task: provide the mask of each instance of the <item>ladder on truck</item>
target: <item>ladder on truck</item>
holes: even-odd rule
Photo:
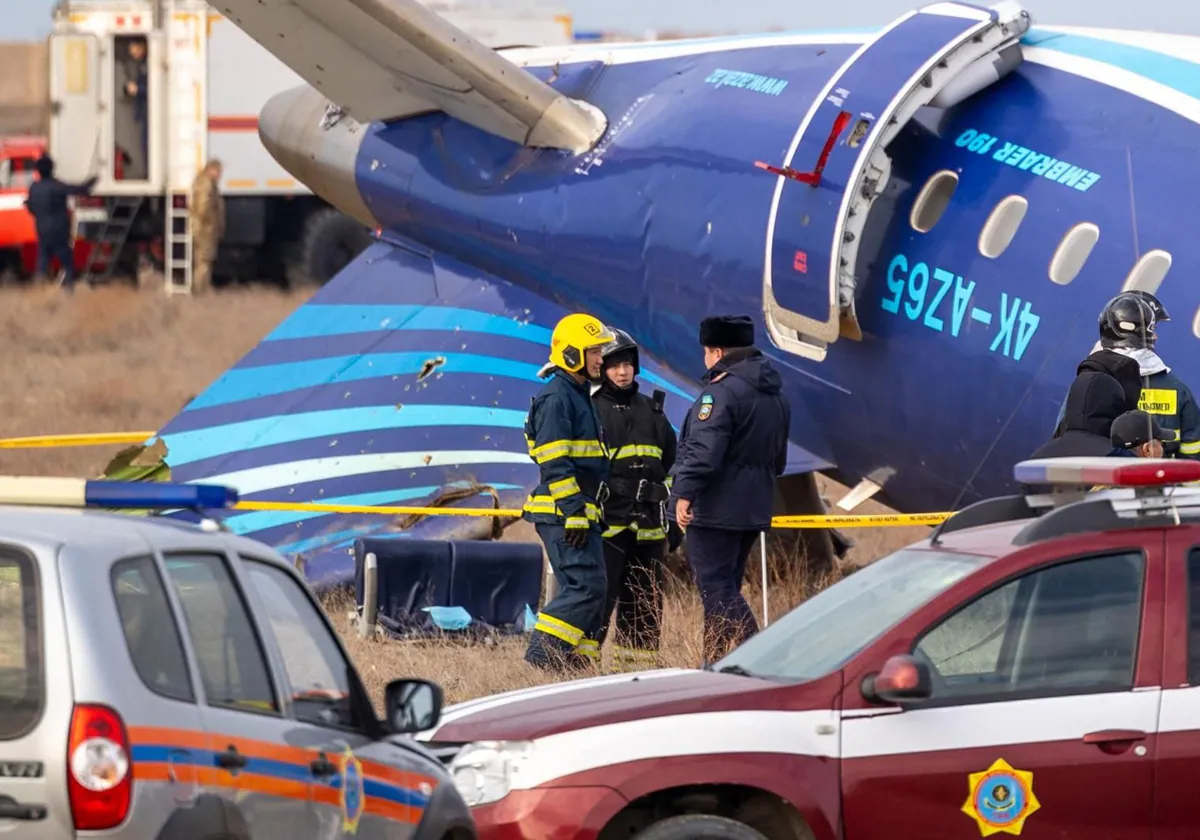
[[[101,282],[108,282],[112,277],[138,214],[144,200],[143,196],[119,196],[114,198],[99,232],[90,242],[87,261],[80,282],[88,285],[97,279]],[[98,269],[98,265],[103,265],[103,270]]]
[[[192,287],[192,241],[188,201],[189,196],[185,193],[181,195],[172,193],[170,197],[170,203],[166,215],[165,270],[165,289],[168,294],[190,294]]]
[[[207,5],[187,0],[168,0],[164,9],[169,78],[167,154],[168,158],[164,245],[164,280],[166,293],[190,295],[192,290],[193,246],[189,215],[191,184],[207,160]]]

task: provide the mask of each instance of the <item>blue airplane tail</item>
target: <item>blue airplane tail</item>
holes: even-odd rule
[[[546,361],[551,328],[567,309],[450,258],[404,243],[380,241],[371,246],[160,430],[173,480],[219,482],[237,488],[244,500],[352,505],[428,505],[519,508],[539,475],[527,453],[522,424],[531,399],[544,382],[537,376]],[[262,541],[291,556],[315,587],[352,581],[354,539],[396,531],[422,539],[487,539],[496,520],[445,516],[400,520],[386,515],[232,510],[224,519],[233,531]],[[677,429],[696,391],[643,353],[643,387],[666,392],[665,411]]]

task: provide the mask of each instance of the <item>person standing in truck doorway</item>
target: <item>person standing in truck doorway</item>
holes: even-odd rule
[[[189,207],[189,221],[191,229],[193,266],[192,273],[192,294],[203,293],[211,289],[213,266],[225,227],[225,205],[218,185],[222,174],[222,163],[214,158],[198,173],[192,185]]]
[[[143,37],[128,39],[126,53],[115,62],[116,104],[113,113],[115,141],[120,152],[125,157],[120,180],[140,181],[148,179],[148,107],[147,90],[148,74],[146,41]]]

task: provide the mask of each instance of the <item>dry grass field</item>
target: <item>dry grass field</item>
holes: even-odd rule
[[[305,296],[258,288],[226,290],[198,299],[168,299],[156,289],[112,288],[82,291],[69,298],[49,289],[0,289],[0,331],[5,359],[0,390],[0,437],[61,433],[149,430],[157,428],[238,359],[300,303]],[[546,680],[522,662],[523,640],[514,640],[487,647],[440,641],[406,642],[359,640],[345,618],[353,606],[345,597],[334,597],[326,605],[378,702],[386,681],[404,675],[432,678],[444,686],[450,703]],[[113,455],[115,447],[2,451],[3,472],[10,474],[95,476]],[[686,583],[676,583],[667,593],[665,644],[661,664],[691,667],[700,663],[700,606],[694,593]],[[848,532],[858,542],[847,561],[858,566],[918,538],[929,529],[858,529]],[[770,587],[770,615],[774,619],[828,582],[799,573],[793,579]],[[15,585],[0,580],[0,616],[13,615]],[[761,593],[756,572],[745,592],[761,621]],[[510,528],[505,539],[533,539],[531,530],[520,525]],[[13,638],[0,638],[0,652],[18,650]],[[834,501],[846,491],[830,483],[826,494]],[[869,502],[857,512],[886,512],[881,506]]]

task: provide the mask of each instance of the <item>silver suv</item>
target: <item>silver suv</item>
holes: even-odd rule
[[[378,721],[355,669],[307,585],[282,556],[262,544],[214,529],[168,519],[76,510],[0,507],[0,835],[30,840],[87,836],[156,840],[333,840],[344,837],[473,840],[477,835],[468,809],[437,759],[406,734],[432,728],[441,715],[442,691],[431,682],[402,679],[387,686],[387,721]]]

